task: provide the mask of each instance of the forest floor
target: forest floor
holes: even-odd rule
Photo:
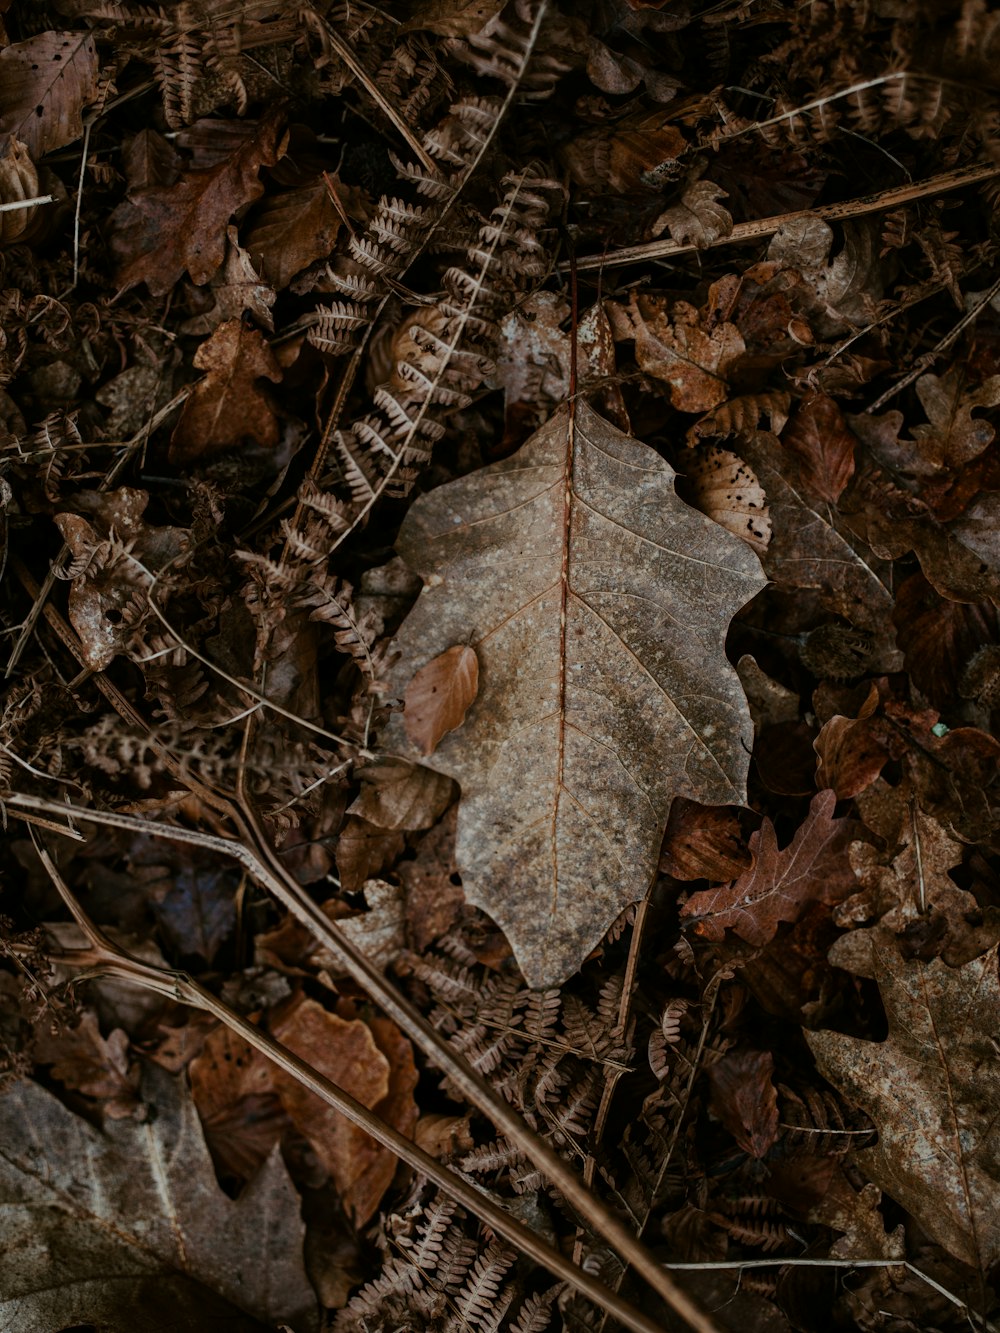
[[[1000,286],[996,213],[1000,176],[1000,16],[985,4],[651,0],[412,0],[380,6],[324,0],[0,0],[0,503],[3,515],[0,956],[0,1325],[14,1333],[252,1330],[454,1333],[995,1330],[1000,1249],[1000,781],[1000,449]]]

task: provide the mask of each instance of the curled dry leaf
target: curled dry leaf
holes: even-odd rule
[[[681,798],[673,803],[660,856],[660,869],[681,881],[700,879],[726,881],[737,877],[751,866],[752,856],[744,844],[737,816],[733,810],[722,807],[707,807]]]
[[[181,416],[171,436],[169,459],[175,465],[203,462],[232,447],[250,441],[263,448],[272,448],[277,444],[280,432],[274,410],[257,384],[263,377],[277,383],[283,374],[261,332],[247,327],[239,318],[222,323],[194,354],[194,365],[205,373],[185,402]]]
[[[0,161],[0,204],[12,204],[18,201],[35,197],[39,194],[39,183],[37,169],[26,146],[12,134],[7,138]],[[32,221],[32,209],[25,209],[0,213],[0,244],[5,245],[13,244],[23,236]]]
[[[10,133],[23,143],[35,159],[80,137],[83,132],[82,110],[97,97],[99,68],[94,35],[89,32],[48,31],[7,46],[0,53],[0,134]]]
[[[406,688],[405,697],[404,727],[409,738],[425,757],[432,754],[443,737],[461,725],[478,692],[479,672],[478,659],[474,650],[466,645],[458,645],[447,649],[429,662],[415,674]]]
[[[363,819],[379,828],[387,830],[418,830],[432,827],[455,798],[455,785],[447,776],[429,767],[402,760],[387,759],[363,769],[361,791],[347,813]]]
[[[553,985],[575,970],[625,906],[643,896],[654,871],[669,805],[677,794],[708,803],[743,802],[751,725],[737,677],[723,655],[730,617],[764,584],[752,549],[683,504],[674,493],[672,469],[652,449],[622,434],[580,402],[574,419],[562,408],[517,454],[417,500],[401,528],[398,549],[430,582],[398,635],[397,683],[458,639],[469,639],[480,660],[480,693],[462,728],[443,740],[432,762],[461,783],[457,855],[467,899],[490,913],[505,930],[529,985]],[[408,745],[397,717],[388,728],[389,749]],[[611,566],[605,554],[610,541],[618,555]]]
[[[857,1163],[875,1183],[912,1214],[930,1236],[962,1262],[985,1271],[1000,1259],[1000,1168],[996,1147],[996,1107],[1000,1099],[1000,1077],[995,1052],[995,1037],[1000,1025],[1000,998],[996,947],[955,969],[938,959],[927,962],[902,957],[896,935],[881,927],[857,933],[852,970],[877,980],[888,1020],[889,1038],[879,1044],[828,1031],[804,1033],[822,1074],[851,1101],[865,1110],[879,1129],[878,1145],[857,1152]]]
[[[756,858],[752,867],[727,887],[706,890],[693,895],[681,908],[680,917],[694,923],[697,933],[710,940],[721,941],[729,928],[751,945],[764,945],[774,938],[780,922],[794,922],[811,902],[837,902],[855,887],[855,876],[846,855],[855,827],[851,819],[834,819],[835,793],[825,790],[813,798],[808,815],[788,847],[779,851],[773,823],[765,817],[759,832],[751,836],[750,849]]]
[[[655,237],[669,229],[672,240],[680,244],[692,244],[698,248],[708,247],[721,238],[729,235],[733,228],[732,215],[717,201],[728,197],[727,192],[715,183],[707,180],[698,180],[684,190],[680,203],[667,209],[658,216],[650,234]]]
[[[683,480],[679,488],[682,495],[709,518],[748,543],[761,555],[766,550],[771,536],[771,525],[766,495],[750,466],[736,455],[717,447],[701,448],[691,456],[685,455],[682,460]]]
[[[813,743],[817,756],[817,785],[822,789],[833,789],[838,799],[849,799],[866,790],[878,777],[890,757],[884,721],[873,716],[878,705],[878,690],[873,684],[868,698],[855,719],[839,714],[827,719]]]

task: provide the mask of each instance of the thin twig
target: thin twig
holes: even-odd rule
[[[749,242],[772,235],[789,222],[812,216],[831,222],[891,209],[925,196],[950,191],[1000,175],[1000,165],[993,163],[974,163],[930,178],[839,203],[808,210],[802,210],[737,224],[728,235],[717,238],[704,247],[663,239],[611,252],[576,259],[577,271],[600,269],[695,252],[702,249]],[[559,270],[566,271],[569,264],[562,263]]]
[[[54,195],[39,196],[2,203],[0,203],[0,213],[6,213],[43,205],[55,202]]]

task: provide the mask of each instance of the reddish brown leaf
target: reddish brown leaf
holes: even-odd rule
[[[282,373],[261,333],[245,326],[241,320],[233,319],[221,324],[209,338],[199,346],[194,356],[194,365],[207,373],[196,385],[184,405],[181,416],[172,434],[169,455],[171,463],[181,465],[204,461],[237,445],[250,441],[263,448],[273,448],[281,435],[273,408],[256,383],[263,378],[278,382]]]
[[[342,887],[349,892],[357,891],[367,879],[377,876],[394,863],[403,851],[405,844],[404,834],[397,830],[386,830],[355,816],[349,816],[337,841],[336,856],[337,868]]]
[[[406,689],[405,698],[404,727],[409,738],[425,756],[432,754],[443,736],[461,725],[478,692],[479,666],[475,651],[466,645],[458,645],[447,649],[416,672]]]
[[[403,1132],[412,1133],[417,1113],[412,1094],[417,1079],[409,1044],[388,1020],[378,1020],[378,1040],[373,1028],[356,1018],[348,1020],[326,1010],[312,1000],[302,1000],[271,1025],[275,1036],[328,1078]],[[274,1081],[285,1108],[332,1177],[357,1226],[363,1225],[373,1214],[395,1171],[395,1157],[283,1071],[274,1071]]]
[[[939,708],[950,708],[959,692],[960,682],[969,661],[980,647],[996,640],[1000,628],[995,607],[989,602],[965,603],[942,599],[919,572],[911,576],[900,587],[893,616],[899,644],[904,654],[906,667],[914,684]]]
[[[809,813],[788,847],[779,851],[773,824],[765,817],[760,831],[750,838],[750,848],[757,858],[753,867],[728,887],[697,892],[681,909],[681,917],[694,922],[697,932],[710,940],[721,941],[727,928],[732,929],[749,944],[762,945],[773,939],[780,922],[794,922],[811,901],[834,902],[843,898],[856,884],[846,852],[854,831],[852,820],[832,818],[836,800],[833,791],[823,791],[813,798]]]
[[[812,393],[805,398],[795,411],[781,435],[782,445],[798,458],[803,484],[813,497],[832,503],[838,501],[855,470],[854,453],[856,438],[847,427],[842,413],[834,400],[825,393]]]
[[[225,255],[228,222],[236,210],[262,194],[263,186],[258,178],[260,169],[277,161],[283,149],[279,141],[281,117],[275,113],[262,120],[251,135],[243,137],[229,156],[209,169],[185,173],[176,184],[138,190],[116,209],[110,220],[111,250],[118,266],[118,279],[123,288],[145,282],[153,294],[164,294],[187,272],[196,285],[207,283],[220,267]]]
[[[321,178],[311,184],[271,196],[255,209],[249,226],[243,233],[242,242],[252,262],[271,286],[280,291],[298,273],[315,260],[331,253],[343,223],[341,216],[332,199],[327,183]],[[344,189],[336,180],[337,188]]]
[[[884,737],[885,722],[873,717],[878,704],[878,689],[873,684],[869,696],[856,719],[837,714],[824,723],[813,745],[818,758],[816,781],[820,789],[833,789],[838,799],[848,799],[867,789],[879,775],[890,756]]]
[[[731,880],[749,868],[752,862],[751,854],[744,844],[737,816],[731,808],[705,806],[683,799],[677,799],[672,806],[660,859],[660,869],[680,880],[708,879],[715,881]]]
[[[711,1108],[743,1149],[758,1160],[766,1155],[777,1139],[779,1123],[776,1089],[773,1084],[774,1060],[771,1052],[751,1051],[729,1052],[710,1067],[708,1073],[712,1089]]]
[[[279,1102],[272,1080],[273,1064],[227,1027],[220,1025],[206,1039],[202,1052],[190,1062],[189,1072],[192,1094],[213,1159],[223,1173],[249,1180],[267,1158],[288,1122]]]

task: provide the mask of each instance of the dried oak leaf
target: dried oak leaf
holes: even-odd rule
[[[0,1097],[0,1223],[5,1241],[0,1251],[0,1324],[32,1333],[85,1324],[120,1333],[149,1328],[150,1333],[173,1333],[180,1327],[224,1327],[236,1333],[260,1333],[283,1321],[300,1333],[316,1329],[316,1302],[304,1269],[299,1201],[277,1149],[236,1202],[218,1187],[194,1106],[182,1082],[152,1064],[143,1074],[142,1093],[150,1114],[141,1125],[132,1120],[109,1122],[100,1133],[38,1085],[25,1080]]]
[[[939,469],[954,469],[978,456],[994,440],[994,427],[986,420],[971,416],[975,409],[995,407],[1000,401],[1000,375],[995,375],[971,389],[961,368],[953,365],[942,377],[927,373],[917,380],[915,389],[929,421],[912,427],[915,440],[911,457],[913,475],[928,475]]]
[[[728,1053],[709,1067],[708,1074],[711,1090],[711,1108],[744,1151],[756,1159],[764,1158],[777,1139],[779,1126],[777,1092],[772,1081],[775,1060],[770,1052],[745,1050]]]
[[[759,832],[750,837],[750,849],[756,858],[753,866],[730,885],[695,893],[680,909],[681,918],[693,922],[697,933],[712,941],[722,941],[727,927],[751,945],[763,945],[774,939],[779,923],[796,921],[810,902],[839,902],[855,885],[855,878],[846,854],[855,830],[852,820],[833,818],[836,798],[832,791],[822,791],[813,798],[808,815],[787,848],[779,851],[773,823],[765,817]]]
[[[690,184],[682,194],[680,203],[667,209],[658,216],[650,234],[655,237],[668,230],[673,241],[679,244],[692,244],[698,248],[706,248],[733,231],[733,219],[729,212],[717,200],[728,197],[726,191],[717,184],[703,179]]]
[[[677,410],[693,413],[705,413],[716,407],[730,395],[726,375],[729,365],[746,351],[744,340],[736,326],[725,321],[705,327],[700,311],[686,301],[676,301],[669,310],[663,298],[632,293],[627,307],[610,301],[606,306],[616,338],[620,340],[634,339],[636,360],[641,370],[669,386],[671,403]]]
[[[802,483],[810,494],[820,500],[836,504],[855,471],[854,452],[857,440],[848,428],[838,405],[828,394],[810,393],[798,406],[781,435],[782,446],[795,455],[799,463]]]
[[[202,170],[185,172],[175,184],[136,190],[113,213],[110,220],[110,249],[118,268],[118,281],[125,289],[144,281],[154,295],[165,294],[187,272],[197,286],[208,282],[224,262],[230,218],[239,208],[264,193],[259,177],[260,168],[273,165],[284,150],[279,137],[282,117],[275,113],[264,118],[219,163]]]
[[[897,937],[882,927],[863,932],[865,948],[863,960],[855,938],[854,969],[878,982],[888,1021],[889,1038],[879,1044],[828,1031],[804,1033],[821,1073],[850,1101],[863,1108],[879,1128],[878,1144],[858,1152],[855,1160],[870,1178],[913,1216],[935,1241],[962,1262],[986,1270],[1000,1259],[1000,1159],[996,1131],[996,1108],[1000,1099],[1000,1080],[994,1043],[1000,1020],[996,948],[954,970],[938,958],[928,962],[902,958]]]
[[[79,138],[83,132],[82,110],[96,98],[98,90],[98,60],[94,36],[88,32],[49,31],[5,47],[0,53],[0,134],[11,133],[24,144],[34,160]]]
[[[106,1038],[102,1035],[95,1012],[86,1010],[75,1028],[64,1028],[56,1033],[40,1032],[35,1042],[34,1057],[37,1064],[51,1065],[50,1074],[66,1087],[98,1101],[103,1114],[112,1120],[141,1115],[142,1106],[139,1096],[140,1066],[129,1061],[129,1038],[121,1028],[113,1029]]]
[[[737,676],[724,657],[729,619],[764,585],[756,556],[748,546],[688,507],[674,494],[674,471],[652,449],[616,430],[581,401],[574,417],[563,407],[512,457],[438,489],[414,503],[399,534],[398,549],[429,583],[395,641],[401,655],[390,683],[400,695],[413,671],[455,641],[469,641],[480,659],[480,691],[461,729],[445,738],[431,761],[462,784],[456,853],[468,901],[485,909],[505,931],[530,986],[555,985],[575,970],[621,911],[644,894],[655,868],[669,805],[677,794],[706,803],[743,803],[752,728]],[[406,752],[402,720],[395,717],[386,733],[389,749]]]
[[[429,662],[416,673],[407,686],[404,699],[405,708],[403,722],[408,737],[424,756],[432,754],[443,737],[461,725],[478,691],[479,668],[476,653],[467,645],[458,645],[447,649]]]
[[[370,1025],[356,1018],[347,1019],[328,1011],[312,1000],[301,1000],[272,1024],[272,1035],[349,1094],[402,1132],[411,1136],[417,1120],[417,1107],[412,1095],[418,1078],[410,1045],[390,1020],[374,1019]],[[272,1078],[287,1112],[331,1176],[354,1223],[361,1227],[374,1213],[395,1172],[396,1159],[366,1134],[284,1072],[275,1068]]]
[[[892,790],[902,811],[900,848],[887,864],[872,845],[860,841],[851,845],[850,858],[860,889],[837,906],[833,920],[842,928],[876,920],[880,926],[901,936],[904,952],[922,957],[940,956],[950,966],[959,966],[987,951],[997,938],[995,912],[985,922],[974,895],[959,888],[948,872],[962,863],[962,849],[937,820],[917,808],[910,798],[898,788]],[[855,957],[867,958],[868,942],[863,931],[838,940],[831,958],[839,966],[859,970],[851,964]]]
[[[262,377],[278,383],[283,374],[260,331],[248,328],[239,318],[222,323],[207,340],[200,344],[194,356],[195,367],[206,372],[186,400],[171,439],[168,457],[171,464],[182,465],[207,461],[219,453],[249,440],[265,449],[275,447],[280,437],[279,424],[273,408],[257,384]]]

